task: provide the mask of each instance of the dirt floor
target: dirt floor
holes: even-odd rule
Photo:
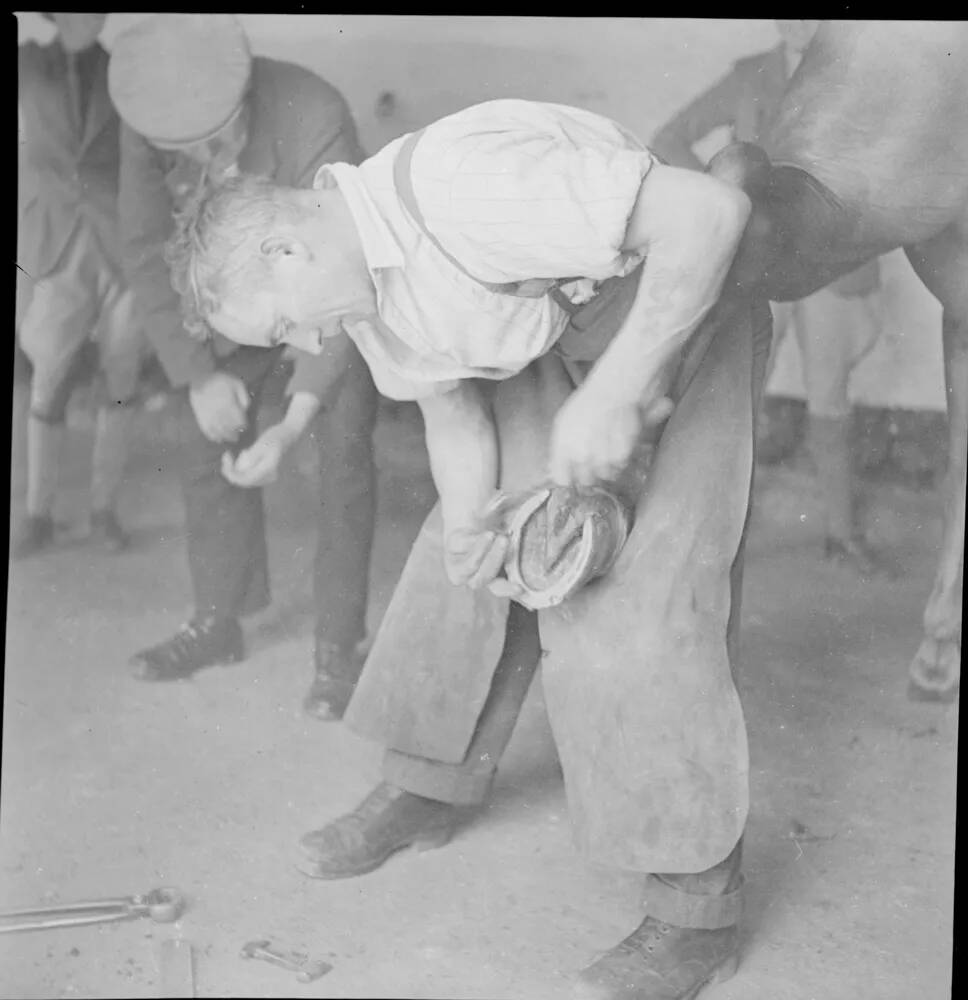
[[[204,671],[188,683],[150,686],[129,678],[124,662],[132,651],[163,637],[188,614],[189,590],[169,415],[139,415],[125,514],[138,536],[133,550],[115,557],[90,548],[82,537],[90,426],[75,422],[62,512],[77,523],[64,548],[14,567],[9,580],[0,826],[0,901],[5,908],[143,892],[157,885],[177,885],[191,900],[183,919],[169,926],[143,921],[0,936],[0,994],[4,997],[149,997],[161,994],[160,944],[172,938],[191,942],[198,996],[554,998],[567,995],[567,977],[637,925],[638,876],[589,866],[573,850],[559,770],[537,683],[504,761],[490,807],[443,850],[403,853],[369,876],[330,884],[306,879],[293,868],[299,835],[354,806],[379,777],[379,750],[338,726],[304,718],[299,703],[311,676],[312,485],[305,454],[269,493],[275,605],[246,627],[252,655],[241,665]],[[744,959],[735,979],[705,991],[702,1000],[942,1000],[950,992],[958,707],[913,703],[906,698],[907,664],[914,651],[940,536],[939,496],[883,482],[865,484],[872,539],[891,555],[897,578],[864,582],[819,558],[819,504],[803,458],[789,467],[759,470],[744,603],[746,636],[739,680],[750,732],[752,809],[745,842],[748,897]],[[399,416],[380,425],[381,507],[373,576],[372,625],[376,625],[432,492],[416,423]],[[333,964],[331,973],[306,986],[285,970],[238,957],[244,941],[265,937]],[[23,493],[22,392],[15,398],[12,515],[21,514]]]

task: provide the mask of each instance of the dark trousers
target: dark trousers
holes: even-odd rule
[[[224,359],[220,369],[243,380],[251,397],[246,428],[238,440],[231,444],[212,442],[202,434],[186,397],[180,421],[180,437],[188,555],[196,614],[237,618],[266,607],[271,599],[262,490],[235,487],[220,474],[221,455],[227,450],[237,453],[250,445],[259,435],[256,420],[265,383],[272,370],[282,362],[281,350],[242,347]],[[319,450],[320,480],[317,551],[314,576],[317,640],[348,647],[364,637],[370,553],[372,544],[375,496],[375,479],[372,455],[372,433],[376,418],[377,396],[365,364],[353,364],[309,428]]]

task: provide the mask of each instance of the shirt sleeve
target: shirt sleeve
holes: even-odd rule
[[[174,226],[173,207],[160,157],[145,140],[126,125],[122,125],[119,206],[123,266],[127,280],[134,292],[136,311],[148,338],[172,386],[177,388],[215,370],[215,360],[210,346],[191,337],[185,330],[182,322],[180,301],[171,284],[169,268],[164,259],[164,245]]]
[[[653,163],[651,154],[628,132],[602,116],[563,106],[521,101],[495,101],[450,117],[427,128],[413,153],[411,178],[426,224],[437,239],[474,277],[491,282],[521,281],[531,278],[585,277],[600,280],[628,272],[635,263],[621,250],[626,229],[643,181]]]

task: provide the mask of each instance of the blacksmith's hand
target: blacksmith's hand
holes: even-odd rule
[[[517,596],[518,588],[507,580],[499,577],[510,542],[507,535],[495,530],[476,526],[458,528],[444,533],[444,555],[446,572],[451,582],[456,585],[466,585],[473,589],[479,589],[486,586],[495,596],[512,597]]]
[[[549,474],[556,484],[564,486],[588,486],[616,479],[626,468],[643,429],[666,420],[674,405],[667,397],[660,397],[645,406],[604,398],[600,395],[587,392],[581,387],[575,391],[558,412],[551,431],[550,462]]]
[[[221,474],[230,482],[237,486],[248,488],[265,486],[277,480],[281,460],[295,441],[297,436],[285,423],[281,422],[269,428],[248,448],[234,456],[229,452],[222,453]]]
[[[235,376],[224,372],[214,372],[192,383],[189,390],[189,400],[200,430],[209,439],[216,442],[235,441],[246,427],[247,412],[250,401],[248,392],[243,381]]]

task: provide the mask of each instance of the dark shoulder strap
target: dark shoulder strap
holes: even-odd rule
[[[425,130],[421,129],[406,137],[397,155],[394,165],[394,182],[403,203],[407,210],[424,234],[447,259],[459,270],[490,290],[497,292],[505,292],[505,286],[484,281],[471,274],[462,264],[447,251],[427,226],[414,192],[411,177],[411,163],[415,146]]]
[[[421,129],[407,136],[401,145],[394,163],[394,183],[403,204],[421,230],[440,252],[448,260],[460,271],[492,292],[530,298],[538,298],[549,293],[561,308],[572,314],[577,309],[562,293],[559,286],[566,281],[575,279],[566,279],[544,283],[530,282],[531,291],[522,291],[522,282],[496,283],[488,282],[473,275],[454,257],[446,249],[428,228],[416,198],[411,179],[411,160],[417,143],[425,130]]]

